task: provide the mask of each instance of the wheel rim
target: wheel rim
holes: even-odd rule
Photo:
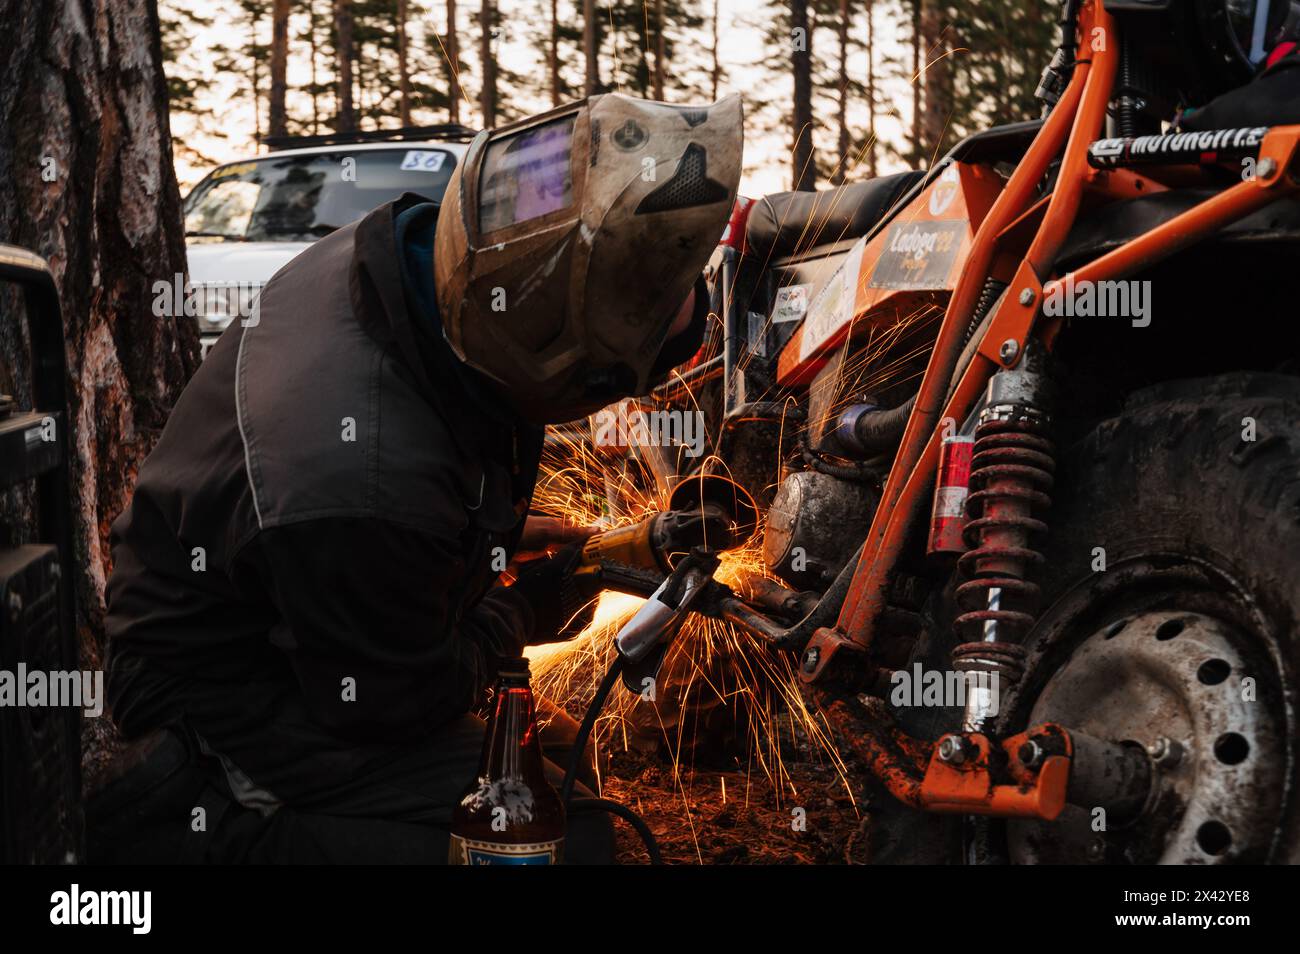
[[[1258,644],[1242,627],[1205,612],[1150,610],[1109,620],[1094,629],[1047,678],[1028,713],[1028,724],[1056,722],[1101,738],[1144,745],[1153,756],[1153,790],[1140,816],[1120,824],[1087,807],[1069,806],[1054,823],[1014,821],[1007,823],[1007,847],[1011,860],[1021,863],[1217,863],[1264,860],[1281,819],[1286,758],[1285,723],[1261,697],[1267,680],[1260,678]]]

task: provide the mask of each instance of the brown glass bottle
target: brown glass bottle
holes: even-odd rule
[[[565,830],[565,811],[559,796],[546,778],[538,735],[527,658],[519,657],[502,662],[495,691],[494,710],[487,727],[479,769],[453,813],[449,862],[453,864],[484,865],[560,864]]]

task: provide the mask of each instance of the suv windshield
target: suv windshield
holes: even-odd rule
[[[184,202],[186,235],[238,241],[310,241],[364,216],[368,211],[409,191],[440,201],[455,164],[455,156],[449,151],[428,147],[419,149],[357,150],[262,158],[217,168],[197,186]]]

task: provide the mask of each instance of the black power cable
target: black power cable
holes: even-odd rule
[[[593,809],[602,810],[622,818],[637,832],[646,848],[652,865],[664,865],[663,859],[656,838],[643,819],[630,809],[618,802],[608,799],[591,797],[593,798],[574,798],[570,807],[577,809]]]
[[[638,834],[646,848],[652,865],[662,865],[663,861],[655,836],[643,820],[630,809],[619,803],[605,798],[573,798],[573,791],[587,743],[610,692],[619,679],[625,666],[625,661],[622,655],[616,652],[615,657],[587,709],[574,741],[560,792],[561,800],[566,810],[587,808],[604,811],[626,820]]]

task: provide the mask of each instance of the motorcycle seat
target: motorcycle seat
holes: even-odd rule
[[[828,190],[775,193],[759,199],[749,215],[746,230],[746,244],[753,253],[767,257],[780,257],[849,239],[856,239],[868,233],[924,174],[921,170],[901,173],[843,185]]]

